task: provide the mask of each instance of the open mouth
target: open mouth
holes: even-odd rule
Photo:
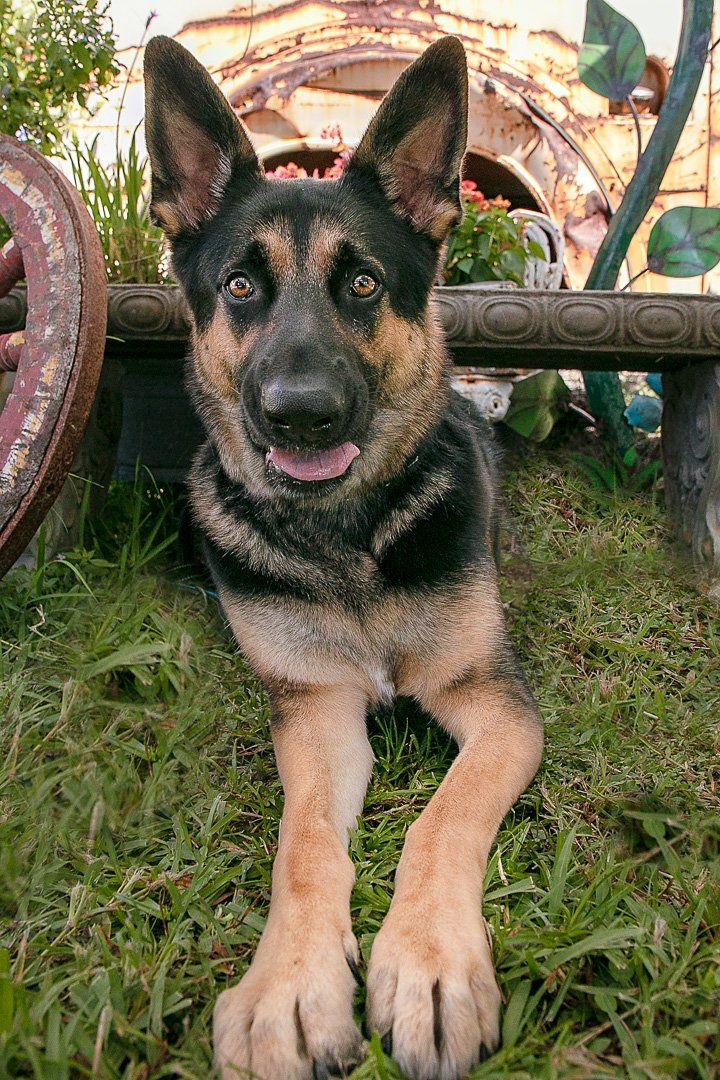
[[[339,477],[347,471],[353,461],[360,453],[359,447],[349,441],[328,450],[294,451],[271,448],[266,455],[266,462],[272,464],[277,470],[294,479],[307,482],[328,480]]]

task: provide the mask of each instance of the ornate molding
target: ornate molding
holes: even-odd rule
[[[716,360],[720,351],[720,298],[708,296],[604,292],[591,293],[563,291],[485,291],[462,286],[435,289],[435,307],[457,362],[470,365],[533,368],[581,367],[587,370],[669,370]],[[109,290],[107,354],[133,356],[141,345],[144,355],[181,356],[186,348],[189,327],[184,303],[177,285],[110,285]],[[18,287],[0,302],[0,334],[23,327],[27,307],[25,287]]]
[[[178,285],[119,285],[109,287],[109,333],[130,341],[154,339],[169,342],[181,342],[184,346],[187,341],[190,327],[185,303]]]
[[[523,367],[581,367],[587,370],[666,370],[714,360],[720,350],[720,299],[704,295],[628,294],[613,292],[528,291],[484,292],[461,286],[436,290],[436,306],[457,361],[487,366],[520,361]]]
[[[133,355],[141,345],[143,353],[182,356],[186,350],[190,328],[185,303],[178,285],[114,284],[108,285],[107,355]],[[0,333],[4,332],[6,326],[13,329],[23,328],[27,312],[27,287],[23,285],[15,288],[0,303]]]

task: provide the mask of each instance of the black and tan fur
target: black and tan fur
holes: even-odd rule
[[[269,917],[255,957],[241,983],[220,995],[214,1021],[215,1056],[223,1078],[253,1074],[267,1080],[303,1080],[349,1070],[362,1054],[362,1039],[352,1016],[353,973],[359,958],[348,915],[353,872],[347,853],[348,834],[360,812],[373,761],[364,726],[367,709],[398,694],[415,698],[457,740],[460,752],[432,800],[408,832],[390,910],[374,942],[367,975],[369,1029],[380,1031],[406,1075],[417,1080],[456,1080],[498,1044],[499,996],[481,911],[482,880],[489,850],[502,817],[533,777],[541,757],[542,733],[534,704],[507,639],[493,556],[496,532],[496,472],[489,433],[471,407],[448,389],[448,360],[429,299],[444,241],[459,216],[459,174],[466,136],[467,72],[460,42],[448,37],[430,47],[389,92],[340,181],[267,181],[244,130],[206,72],[177,43],[158,37],[146,49],[147,135],[153,170],[153,212],[170,239],[174,270],[188,300],[193,322],[191,389],[209,435],[189,480],[193,506],[222,602],[239,644],[268,689],[273,711],[272,732],[285,799]],[[326,481],[292,480],[265,460],[278,438],[292,453],[351,441],[361,451],[345,474]],[[286,440],[267,402],[289,390],[334,402],[328,420]],[[358,273],[370,274],[378,288],[369,300],[353,292]],[[226,283],[239,273],[250,296],[229,295]]]

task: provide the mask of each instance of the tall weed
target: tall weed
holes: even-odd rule
[[[168,269],[161,230],[151,223],[149,212],[150,193],[147,178],[147,159],[138,149],[136,127],[125,151],[117,147],[115,159],[105,166],[97,157],[97,136],[90,144],[82,145],[77,139],[66,151],[73,179],[96,225],[105,257],[108,281],[116,283],[127,282],[150,284],[168,281]]]

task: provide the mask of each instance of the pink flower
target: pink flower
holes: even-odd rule
[[[284,165],[277,165],[274,169],[266,170],[265,175],[270,178],[281,179],[304,178],[310,175],[315,179],[339,179],[342,175],[350,155],[350,151],[345,151],[334,159],[333,165],[325,167],[321,178],[320,171],[317,167],[313,169],[312,174],[308,174],[307,170],[293,162],[289,162]]]
[[[266,177],[281,179],[304,178],[308,176],[307,172],[303,167],[299,166],[294,162],[289,162],[285,165],[279,165],[274,169],[270,170],[266,170]]]
[[[336,143],[342,143],[342,133],[340,124],[337,122],[332,122],[322,129],[320,135],[322,139]]]
[[[473,202],[482,205],[486,202],[485,197],[482,192],[478,190],[476,182],[470,179],[461,180],[461,197],[467,201]]]
[[[334,159],[333,165],[325,168],[323,176],[324,179],[338,179],[342,176],[346,161],[343,156],[339,156]]]

